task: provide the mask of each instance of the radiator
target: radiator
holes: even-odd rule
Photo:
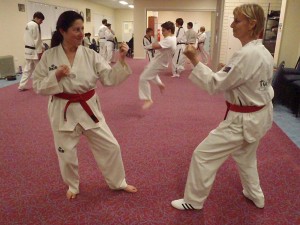
[[[0,78],[5,78],[9,76],[14,76],[16,75],[14,63],[14,59],[13,56],[9,55],[5,56],[0,56]]]

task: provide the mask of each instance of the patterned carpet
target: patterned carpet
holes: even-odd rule
[[[219,170],[212,190],[202,210],[194,212],[182,212],[174,209],[169,205],[172,200],[182,197],[189,164],[193,150],[208,133],[212,129],[222,120],[225,110],[225,106],[222,95],[210,96],[192,84],[187,78],[188,71],[180,78],[170,78],[170,70],[160,77],[166,85],[166,92],[161,96],[157,87],[152,87],[154,104],[148,111],[143,111],[137,95],[138,78],[146,63],[146,60],[128,60],[135,74],[118,87],[106,88],[99,86],[97,90],[107,122],[120,144],[126,171],[128,183],[134,184],[140,191],[134,195],[118,191],[110,191],[97,167],[84,137],[78,146],[78,152],[81,181],[81,192],[77,199],[70,202],[65,197],[66,187],[63,183],[60,175],[47,113],[47,97],[39,96],[32,91],[18,92],[16,84],[0,89],[1,108],[0,113],[0,224],[145,224],[149,225],[204,224],[210,225],[231,224],[269,224],[300,224],[300,199],[299,195],[300,177],[300,160],[299,149],[275,124],[260,144],[258,152],[258,164],[261,182],[266,199],[265,209],[258,209],[248,200],[244,198],[237,170],[233,160],[229,159]]]

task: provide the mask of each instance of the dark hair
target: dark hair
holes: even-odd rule
[[[169,21],[166,22],[162,24],[161,23],[161,27],[167,30],[171,30],[171,33],[174,34],[175,30],[175,26],[173,22]]]
[[[44,20],[45,18],[43,14],[44,13],[39,12],[35,12],[33,16],[33,19],[37,18],[40,19]]]
[[[188,22],[187,25],[192,28],[193,28],[193,23],[192,22]]]
[[[107,19],[103,19],[102,22],[102,24],[106,25],[107,23]]]
[[[56,27],[56,31],[53,33],[51,41],[51,48],[57,46],[63,41],[63,37],[59,30],[62,29],[63,31],[67,31],[69,27],[70,27],[73,25],[74,21],[79,19],[83,21],[84,21],[83,17],[78,13],[74,11],[64,11],[59,17],[57,21]]]
[[[184,22],[182,18],[177,18],[176,21],[177,24],[181,26],[182,26]]]
[[[107,23],[106,26],[110,28],[111,28],[111,24],[109,23]]]
[[[146,31],[146,33],[153,31],[153,29],[151,28],[147,28]]]

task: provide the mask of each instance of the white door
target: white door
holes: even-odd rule
[[[239,40],[233,36],[232,28],[230,26],[234,18],[232,17],[234,16],[229,16],[228,19],[229,23],[228,32],[227,52],[226,57],[226,63],[228,63],[229,59],[232,57],[233,53],[240,49],[242,46]]]
[[[133,31],[134,33],[133,26],[133,21],[125,21],[123,22],[122,33],[122,41],[127,42],[133,37]]]

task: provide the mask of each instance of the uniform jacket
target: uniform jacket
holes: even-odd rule
[[[187,41],[185,42],[188,44],[195,44],[198,37],[198,34],[191,28],[192,29],[188,29],[185,34],[186,36]]]
[[[41,53],[42,53],[42,46],[41,34],[39,24],[38,25],[35,21],[31,21],[27,23],[24,34],[25,54],[25,58],[28,59],[38,59],[38,54]]]
[[[99,27],[98,32],[99,42],[105,42],[106,41],[105,38],[105,33],[107,29],[108,31],[108,28],[104,25],[103,24]]]
[[[80,104],[81,103],[71,103],[67,111],[67,121],[64,121],[63,112],[65,106],[68,100],[66,100],[52,96],[52,95],[60,93],[80,94],[96,88],[97,81],[100,81],[103,86],[111,86],[120,84],[123,81],[131,74],[131,70],[127,65],[123,67],[119,62],[112,68],[110,66],[99,54],[92,50],[82,46],[78,47],[74,61],[72,68],[61,45],[59,45],[46,51],[43,55],[34,72],[33,85],[35,92],[42,95],[50,95],[48,106],[48,113],[52,127],[52,129],[63,131],[72,131],[78,123],[85,129],[89,129],[99,127],[104,120],[97,94],[90,98],[87,102],[94,114],[99,119],[99,123],[95,123],[84,110]],[[55,75],[58,66],[63,64],[68,65],[71,69],[70,76],[64,77],[58,82]]]
[[[244,137],[249,143],[260,139],[267,131],[271,127],[273,118],[272,99],[274,96],[274,92],[271,83],[273,72],[274,59],[269,52],[264,46],[260,40],[255,40],[248,43],[233,55],[226,66],[216,73],[199,62],[193,70],[189,78],[197,85],[211,94],[222,92],[225,92],[225,99],[230,103],[242,106],[261,106],[265,105],[265,107],[259,111],[251,113],[241,113],[229,111],[227,118],[223,123],[224,126],[234,120],[237,116],[242,117]]]

